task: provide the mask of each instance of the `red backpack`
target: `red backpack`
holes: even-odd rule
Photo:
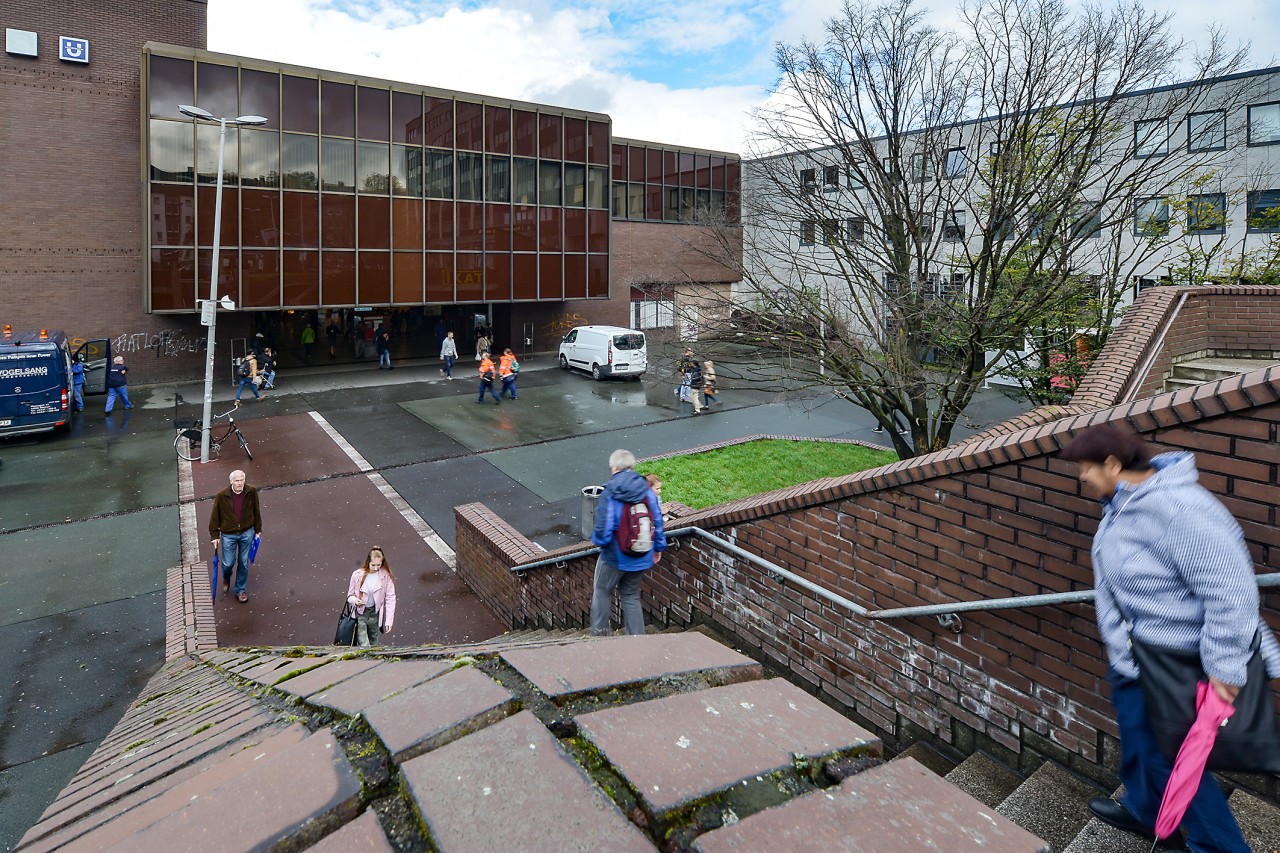
[[[647,501],[643,500],[637,503],[622,502],[622,509],[615,535],[615,540],[622,553],[631,557],[639,557],[650,553],[654,546],[654,521]]]

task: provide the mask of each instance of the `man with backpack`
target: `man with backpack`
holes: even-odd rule
[[[605,485],[596,509],[592,543],[601,549],[595,571],[591,613],[591,634],[596,637],[609,635],[613,591],[618,592],[627,635],[644,634],[645,630],[640,598],[640,587],[644,571],[657,564],[666,545],[660,505],[647,480],[635,471],[636,459],[632,452],[620,448],[609,456],[612,477]]]

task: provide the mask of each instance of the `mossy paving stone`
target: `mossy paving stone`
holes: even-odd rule
[[[366,708],[363,716],[395,760],[399,762],[423,751],[441,746],[471,731],[509,716],[515,710],[516,700],[507,690],[474,667],[466,666],[440,676]]]
[[[450,663],[437,661],[383,661],[376,667],[345,680],[327,689],[309,696],[307,702],[328,708],[349,716],[358,715],[367,707],[415,685],[448,671]]]
[[[275,685],[277,689],[301,697],[305,697],[324,690],[362,673],[378,665],[380,661],[376,659],[349,659],[331,661],[297,676]]]
[[[374,811],[369,809],[357,818],[326,837],[309,849],[314,853],[374,853],[390,852],[393,848],[388,844],[384,831]]]

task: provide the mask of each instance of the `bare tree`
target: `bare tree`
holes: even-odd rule
[[[744,163],[741,273],[732,320],[716,332],[746,332],[785,350],[801,381],[824,384],[871,412],[893,435],[901,457],[940,449],[986,377],[1022,349],[1026,330],[1093,300],[1090,321],[1104,337],[1130,276],[1164,249],[1159,200],[1182,192],[1224,154],[1216,146],[1172,145],[1169,134],[1195,112],[1235,121],[1251,81],[1226,77],[1241,66],[1245,52],[1228,50],[1215,33],[1199,55],[1169,33],[1167,14],[1148,11],[1136,2],[1075,10],[1063,0],[980,0],[963,8],[957,31],[933,29],[909,0],[874,6],[850,1],[825,27],[824,40],[776,47],[780,81],[768,107],[759,110],[751,160]],[[722,257],[730,258],[737,231],[723,229]],[[896,414],[910,422],[909,438],[892,430]],[[1189,60],[1195,72],[1177,80]]]

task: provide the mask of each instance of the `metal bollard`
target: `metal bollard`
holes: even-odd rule
[[[590,541],[594,527],[595,513],[599,498],[603,492],[605,487],[598,485],[592,485],[581,488],[580,525],[580,530],[583,540]]]

